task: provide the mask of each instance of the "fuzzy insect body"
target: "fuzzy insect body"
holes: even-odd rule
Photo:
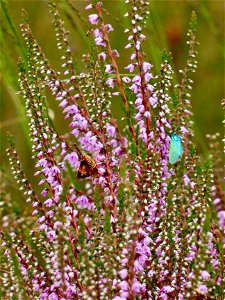
[[[175,133],[173,132],[171,136],[169,151],[169,161],[171,164],[175,164],[182,156],[183,152],[183,148],[180,137]]]
[[[81,162],[80,161],[80,166],[77,173],[77,179],[83,179],[88,177],[97,175],[98,174],[98,170],[96,161],[89,156],[85,154],[82,153],[79,148],[76,144],[74,144],[76,148],[78,156]]]

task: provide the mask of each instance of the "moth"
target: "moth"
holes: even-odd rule
[[[175,164],[182,156],[183,152],[183,148],[180,137],[175,133],[173,132],[171,136],[169,151],[169,161],[171,164]]]
[[[98,175],[98,170],[96,161],[89,156],[85,154],[82,153],[77,145],[77,144],[74,143],[78,156],[81,162],[80,161],[80,166],[77,173],[77,179],[83,179],[92,176]]]

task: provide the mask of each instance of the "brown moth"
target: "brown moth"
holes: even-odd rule
[[[98,174],[98,170],[96,161],[89,156],[85,154],[82,153],[77,145],[77,144],[73,143],[76,148],[77,153],[80,160],[81,160],[77,175],[77,179],[83,179],[88,177],[97,175]]]

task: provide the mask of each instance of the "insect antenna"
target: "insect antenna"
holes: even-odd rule
[[[80,160],[84,160],[84,156],[79,147],[75,142],[74,145],[76,149],[76,151]]]

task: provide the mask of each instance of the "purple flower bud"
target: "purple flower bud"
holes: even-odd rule
[[[105,60],[106,59],[106,55],[105,52],[101,52],[98,56],[99,58]]]
[[[128,70],[129,70],[130,73],[134,71],[134,64],[130,64],[126,67],[124,68]]]
[[[114,79],[112,78],[108,78],[110,79],[107,79],[106,83],[113,89],[114,87]]]
[[[126,83],[128,83],[132,80],[128,77],[126,76],[122,78],[122,81]]]
[[[206,294],[208,292],[208,288],[203,284],[201,284],[198,286],[198,290],[204,294]]]
[[[109,73],[113,73],[113,70],[111,65],[109,64],[107,64],[105,70],[105,72]]]
[[[136,282],[133,282],[131,289],[132,291],[138,294],[139,293],[140,293],[142,287],[141,283],[137,282],[139,281],[134,281]]]
[[[108,33],[109,32],[110,32],[114,30],[111,24],[106,24],[105,27]]]
[[[96,14],[92,14],[88,16],[89,20],[90,23],[94,25],[97,25],[98,23],[98,15]]]
[[[210,276],[210,275],[207,271],[203,271],[202,270],[201,275],[204,281],[205,279],[206,281],[209,280]]]
[[[115,127],[112,125],[108,123],[106,123],[106,127],[107,133],[110,137],[115,137],[116,131]]]
[[[175,290],[174,289],[174,288],[169,285],[165,286],[162,288],[163,293],[164,292],[166,293],[170,293]]]
[[[120,57],[120,55],[118,51],[114,49],[112,51],[112,55],[115,57]]]
[[[123,270],[119,271],[119,274],[122,279],[125,279],[127,277],[128,273],[127,269],[121,269]]]
[[[146,62],[144,62],[142,66],[144,72],[146,73],[152,66],[150,63]]]
[[[90,4],[86,6],[85,9],[88,10],[92,9],[94,7],[92,6],[94,5]]]

